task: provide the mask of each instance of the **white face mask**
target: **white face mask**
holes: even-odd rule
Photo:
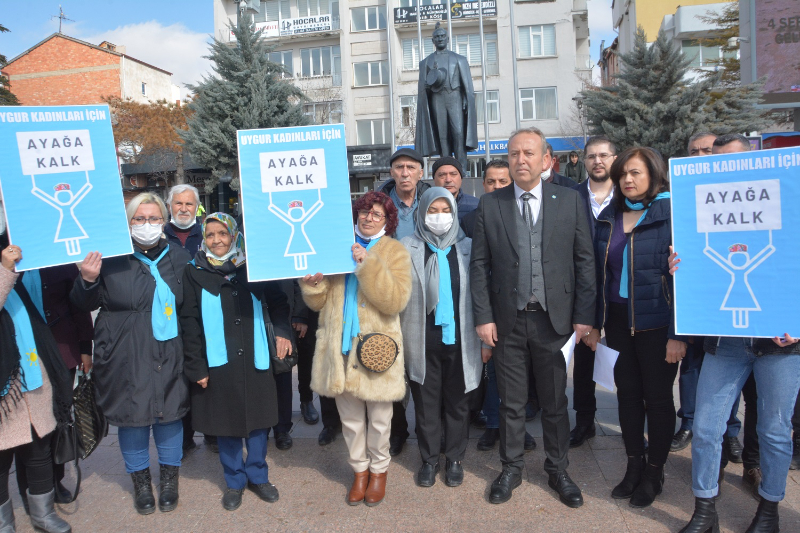
[[[551,169],[549,169],[543,172],[542,171],[541,178],[544,180],[546,180],[550,178],[551,173]]]
[[[196,217],[191,216],[188,222],[181,222],[178,217],[173,215],[171,223],[178,228],[183,230],[187,230],[196,224]]]
[[[425,219],[425,224],[429,230],[437,236],[441,236],[449,231],[453,224],[453,213],[437,213],[435,214],[426,214]]]
[[[139,244],[143,246],[153,246],[161,237],[163,228],[163,224],[154,225],[147,223],[140,225],[134,225],[130,227],[131,237]]]

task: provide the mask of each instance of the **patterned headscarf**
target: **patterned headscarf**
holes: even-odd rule
[[[201,249],[205,254],[208,261],[212,266],[220,266],[229,261],[237,268],[246,262],[243,236],[239,230],[235,219],[226,213],[217,212],[208,215],[203,223],[202,227],[203,241],[201,245]],[[227,253],[222,257],[214,255],[206,245],[205,241],[206,227],[210,221],[218,222],[224,225],[227,229],[232,238],[231,244]]]

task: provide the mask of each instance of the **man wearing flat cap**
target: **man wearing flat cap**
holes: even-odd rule
[[[436,50],[420,62],[419,71],[418,96],[415,147],[423,156],[453,156],[460,161],[463,169],[467,166],[467,152],[478,148],[477,123],[473,84],[467,58],[463,56],[447,50],[448,38],[446,30],[437,23],[432,39]]]
[[[398,240],[415,233],[415,216],[419,198],[426,189],[430,188],[430,184],[422,182],[424,158],[415,150],[410,148],[400,148],[390,157],[390,179],[378,189],[390,197],[398,210],[398,225],[395,236]]]
[[[457,159],[447,156],[439,159],[434,163],[432,168],[434,185],[438,187],[442,187],[448,190],[456,200],[459,222],[468,214],[474,211],[477,207],[479,202],[478,198],[462,192],[461,189],[463,177],[463,167]]]

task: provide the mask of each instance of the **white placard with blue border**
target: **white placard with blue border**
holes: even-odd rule
[[[800,277],[798,273],[800,254],[797,235],[800,229],[800,147],[698,157],[670,160],[673,244],[681,259],[675,278],[676,334],[751,337],[800,336]]]
[[[0,107],[0,183],[7,220],[10,241],[22,249],[23,259],[18,263],[17,270],[28,270],[81,261],[89,251],[100,251],[105,258],[133,252],[126,214],[108,105],[86,105],[84,106]]]
[[[295,278],[319,272],[327,275],[353,272],[355,268],[351,248],[354,243],[353,223],[344,125],[324,125],[239,131],[237,135],[248,279],[255,281]]]

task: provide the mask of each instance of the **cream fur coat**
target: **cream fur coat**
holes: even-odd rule
[[[373,373],[360,366],[356,353],[358,339],[353,339],[352,348],[348,356],[343,356],[341,349],[345,280],[345,275],[325,276],[318,286],[310,286],[300,281],[304,299],[309,308],[320,312],[312,370],[311,389],[323,396],[334,397],[346,391],[364,401],[388,402],[401,400],[405,395],[405,366],[399,314],[407,305],[411,291],[411,263],[409,254],[399,241],[385,236],[368,251],[363,262],[356,267],[355,273],[359,282],[358,295],[358,314],[361,334],[382,333],[389,336],[397,342],[399,350],[397,361],[384,373]]]

